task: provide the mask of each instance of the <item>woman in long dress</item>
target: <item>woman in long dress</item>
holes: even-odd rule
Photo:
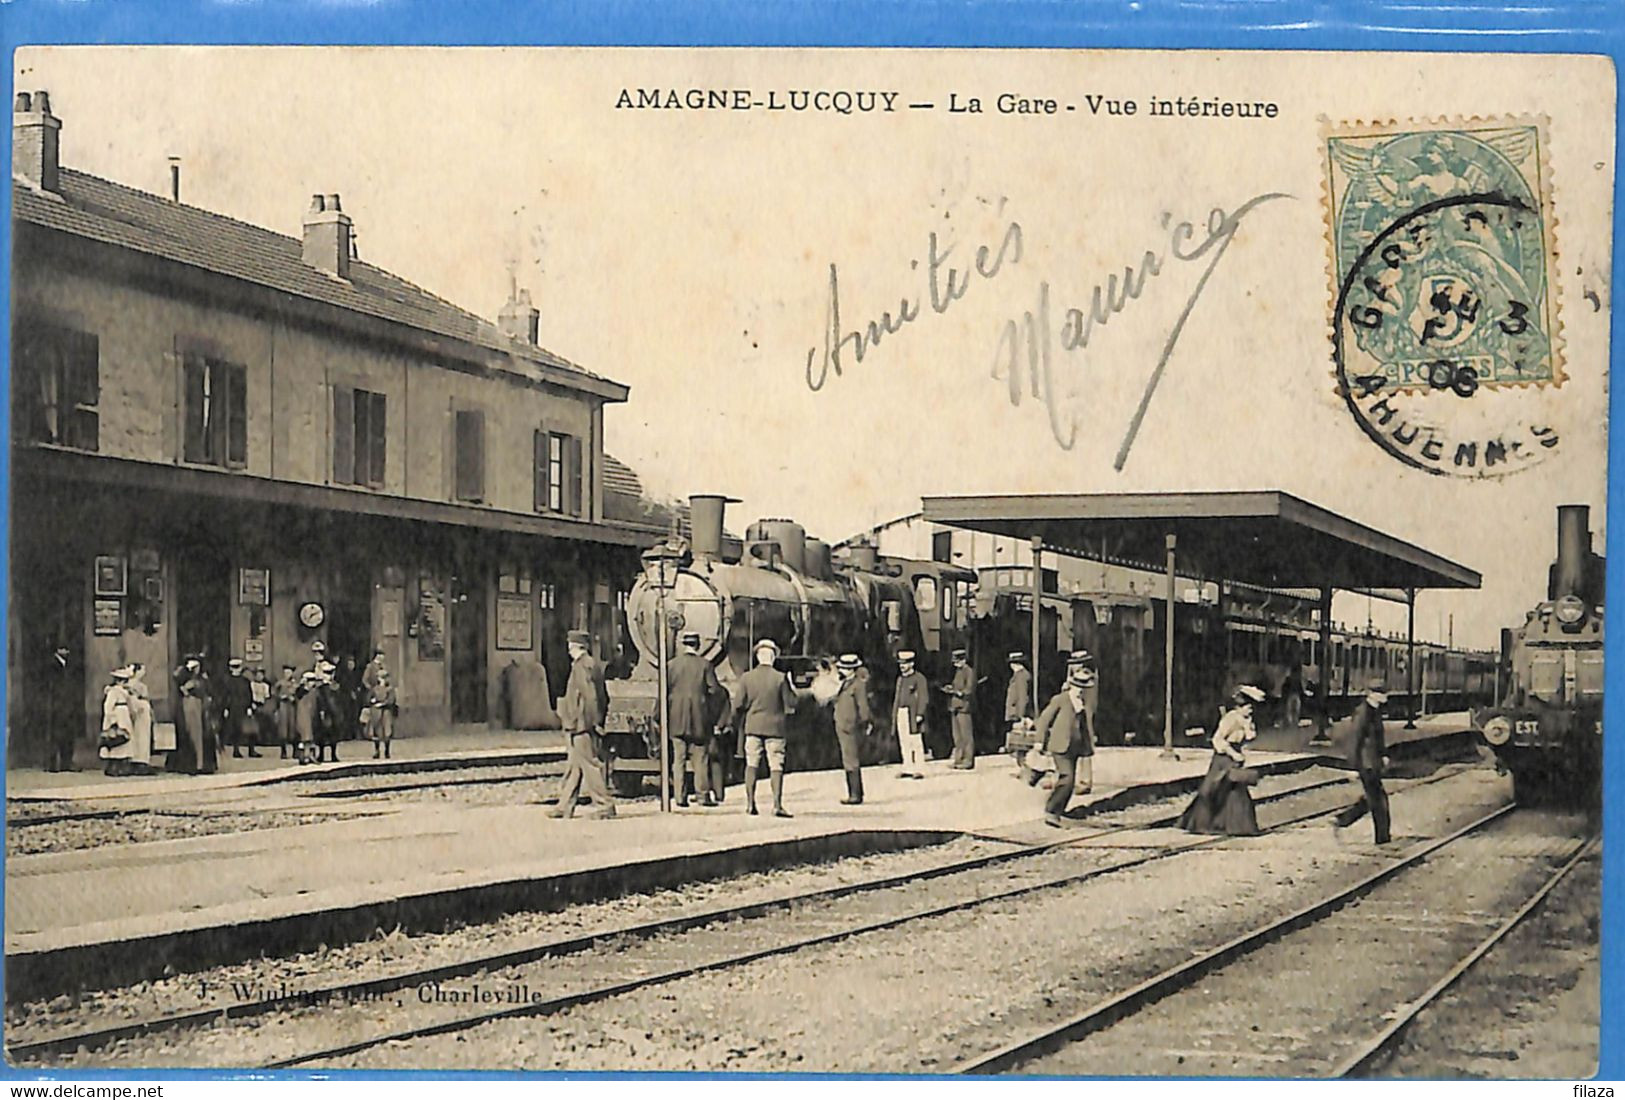
[[[149,688],[144,681],[145,671],[143,664],[132,663],[132,674],[127,685],[132,725],[130,748],[131,769],[136,774],[151,774],[156,770],[152,763],[155,752],[154,717]]]
[[[104,687],[104,693],[99,755],[104,762],[104,774],[111,777],[133,775],[132,758],[134,734],[128,683],[133,671],[128,665],[110,672],[111,683]]]
[[[1188,832],[1237,836],[1258,835],[1260,831],[1248,787],[1257,780],[1257,773],[1245,768],[1244,744],[1256,737],[1253,710],[1265,697],[1264,692],[1253,685],[1241,685],[1234,694],[1235,706],[1222,717],[1212,739],[1213,753],[1208,770],[1195,796],[1180,820],[1180,826]]]

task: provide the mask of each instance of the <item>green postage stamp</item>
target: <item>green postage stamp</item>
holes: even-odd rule
[[[1364,433],[1395,458],[1430,473],[1469,477],[1500,477],[1541,460],[1559,444],[1557,430],[1543,422],[1548,404],[1530,396],[1559,388],[1565,380],[1557,305],[1557,261],[1544,124],[1520,117],[1422,126],[1399,124],[1327,128],[1323,136],[1333,311],[1330,324],[1337,392]]]

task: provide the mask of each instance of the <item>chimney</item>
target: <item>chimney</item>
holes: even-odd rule
[[[1548,598],[1554,600],[1566,595],[1581,594],[1585,591],[1586,566],[1591,554],[1591,538],[1589,528],[1589,506],[1565,505],[1557,508],[1558,528],[1557,556],[1549,574]]]
[[[180,200],[181,170],[181,158],[176,155],[171,155],[167,158],[170,172],[171,200],[179,204]]]
[[[42,190],[56,193],[59,189],[59,136],[61,122],[51,114],[48,93],[42,90],[33,92],[18,92],[14,108],[13,174],[23,178]]]
[[[339,194],[325,195],[317,194],[312,196],[312,203],[303,221],[303,259],[307,264],[342,279],[349,279],[352,236],[352,221],[341,209]]]
[[[498,316],[499,326],[504,332],[518,340],[535,346],[539,339],[539,311],[533,307],[529,290],[512,288],[509,300],[502,308]]]
[[[690,519],[690,540],[691,552],[696,560],[704,558],[720,559],[722,555],[725,505],[739,502],[723,495],[696,494],[689,497]]]

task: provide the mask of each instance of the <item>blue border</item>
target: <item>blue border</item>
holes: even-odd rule
[[[23,44],[265,44],[934,47],[1097,47],[1589,53],[1611,56],[1616,65],[1615,237],[1613,287],[1625,283],[1625,257],[1618,232],[1625,203],[1625,174],[1617,167],[1625,142],[1625,113],[1617,110],[1621,60],[1625,60],[1625,4],[1603,0],[1562,0],[1512,7],[1460,0],[1454,3],[1278,0],[802,0],[777,5],[746,0],[677,0],[663,5],[637,0],[433,3],[428,0],[270,0],[259,3],[146,0],[13,0],[0,4],[0,42],[7,54]],[[1616,927],[1625,902],[1619,812],[1605,813],[1602,958],[1601,1080],[1625,1079],[1625,963]],[[225,1077],[303,1079],[329,1075],[352,1079],[665,1079],[679,1075],[654,1074],[357,1072],[319,1075],[295,1071],[231,1075],[206,1071],[90,1071],[24,1075],[0,1065],[0,1080],[211,1080]],[[1609,483],[1609,554],[1625,563],[1625,484]],[[1625,351],[1616,335],[1611,345],[1610,424],[1622,424]],[[1611,748],[1604,760],[1604,805],[1625,800],[1625,756]],[[1607,625],[1608,691],[1613,698],[1625,685],[1617,660],[1624,632],[1616,615]],[[10,253],[10,188],[4,188],[0,241]],[[1605,710],[1609,743],[1620,738],[1617,700]],[[1609,602],[1621,607],[1621,568],[1608,577]],[[0,301],[9,303],[9,263],[0,272]],[[1625,451],[1617,431],[1610,440],[1610,465]],[[9,402],[0,402],[0,422],[9,438]],[[0,477],[9,473],[9,447],[0,448]],[[753,1080],[760,1075],[699,1075]],[[0,616],[0,646],[8,624]]]

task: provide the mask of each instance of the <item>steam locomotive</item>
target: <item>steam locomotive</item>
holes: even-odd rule
[[[690,541],[685,561],[663,597],[643,576],[634,583],[626,602],[626,630],[638,656],[629,678],[608,682],[611,705],[605,732],[617,790],[632,794],[659,764],[657,652],[664,603],[667,654],[675,653],[682,634],[699,634],[701,656],[714,664],[719,680],[730,691],[749,666],[756,642],[768,637],[780,645],[779,665],[806,694],[793,720],[788,746],[791,769],[830,767],[838,760],[829,711],[811,696],[814,680],[843,652],[857,653],[863,661],[877,728],[864,747],[870,763],[893,757],[897,746],[890,720],[898,651],[914,650],[919,668],[934,684],[946,679],[951,650],[967,644],[970,591],[976,574],[944,563],[880,557],[873,546],[856,546],[840,561],[833,560],[829,546],[788,519],[760,519],[747,529],[739,557],[724,556],[723,523],[727,497],[705,495],[690,497]]]
[[[1602,705],[1604,690],[1603,613],[1605,590],[1605,558],[1592,552],[1588,507],[1568,504],[1557,509],[1557,558],[1549,570],[1547,598],[1528,612],[1523,626],[1502,630],[1502,663],[1507,672],[1505,688],[1495,705],[1474,711],[1471,724],[1513,776],[1515,797],[1522,803],[1546,802],[1557,796],[1593,808],[1599,801],[1602,748]]]

